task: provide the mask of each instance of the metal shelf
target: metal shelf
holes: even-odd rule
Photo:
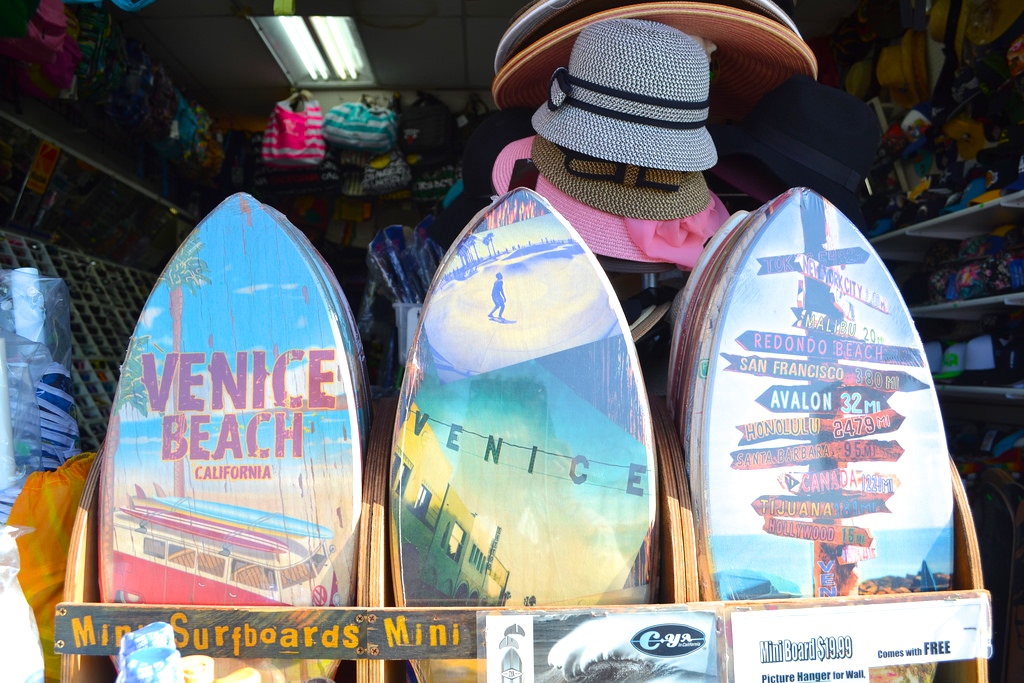
[[[36,267],[42,277],[62,277],[68,288],[70,299],[70,322],[72,342],[72,368],[73,394],[77,410],[81,450],[98,451],[104,437],[124,355],[142,309],[157,279],[156,275],[93,257],[81,252],[51,245],[9,231],[0,231],[0,268]]]
[[[981,398],[988,402],[993,401],[1000,401],[1013,402],[1024,401],[1024,388],[1010,387],[999,387],[941,384],[935,384],[936,390],[940,397],[959,398]]]
[[[1024,306],[1024,293],[1017,293],[973,299],[959,300],[936,304],[910,307],[909,311],[914,318],[975,319],[985,312],[1005,310],[1006,306]]]
[[[914,261],[923,261],[927,239],[941,239],[960,240],[988,233],[998,226],[1008,223],[1016,223],[1024,220],[1024,189],[991,201],[905,227],[869,239],[875,249],[883,259]]]

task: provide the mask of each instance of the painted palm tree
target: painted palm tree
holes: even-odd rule
[[[184,297],[183,288],[187,288],[192,296],[196,295],[200,287],[211,282],[207,274],[209,269],[207,263],[198,256],[204,245],[199,240],[185,241],[168,265],[162,277],[169,294],[169,305],[172,324],[172,352],[180,353],[182,338],[182,316]],[[184,457],[174,462],[174,496],[184,496]],[[173,411],[173,404],[168,408]]]
[[[129,342],[125,360],[121,367],[118,386],[104,442],[104,448],[112,452],[116,451],[119,444],[121,410],[130,405],[143,415],[148,414],[148,401],[142,378],[142,354],[151,344],[151,335],[133,335]]]

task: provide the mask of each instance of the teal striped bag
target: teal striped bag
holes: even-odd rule
[[[330,109],[324,116],[323,133],[326,142],[333,146],[346,149],[370,152],[378,154],[387,152],[395,147],[397,134],[397,115],[394,110],[384,107],[368,106],[362,102],[346,102]]]

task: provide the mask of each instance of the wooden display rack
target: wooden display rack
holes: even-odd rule
[[[323,626],[342,624],[342,633],[358,634],[358,646],[340,650],[305,650],[305,655],[321,658],[340,656],[343,661],[339,679],[375,683],[405,680],[401,659],[477,657],[477,616],[482,613],[494,614],[498,608],[394,608],[388,547],[388,485],[392,433],[397,401],[389,398],[376,404],[365,462],[357,593],[358,608],[255,608],[99,604],[97,565],[97,490],[101,458],[97,458],[87,479],[72,534],[63,602],[57,606],[56,649],[62,656],[61,683],[112,683],[116,675],[110,659],[120,634],[113,628],[108,629],[108,643],[75,644],[75,631],[86,619],[97,633],[103,625],[133,624],[135,628],[157,620],[167,620],[171,614],[187,617],[190,629],[195,625],[235,628],[244,624],[257,629],[272,625]],[[661,564],[658,578],[661,607],[679,606],[697,609],[727,605],[731,611],[814,607],[823,610],[847,605],[848,598],[810,598],[722,603],[701,602],[696,572],[696,541],[680,442],[662,396],[651,400],[659,465],[659,500]],[[972,517],[962,482],[950,460],[954,492],[955,542],[954,584],[951,591],[928,595],[934,598],[991,598],[983,588],[979,550]],[[459,643],[435,649],[426,644],[388,645],[383,623],[397,621],[412,632],[417,624],[426,632],[443,624],[445,633],[461,633]],[[940,663],[935,682],[988,683],[987,665],[984,659]],[[874,596],[874,602],[913,602],[924,593],[904,596]],[[607,607],[594,608],[594,612],[643,611],[643,606]],[[551,614],[564,608],[540,608],[536,611]],[[211,650],[204,654],[223,656]]]

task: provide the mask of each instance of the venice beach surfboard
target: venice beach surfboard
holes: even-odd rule
[[[352,604],[361,494],[361,456],[365,443],[360,390],[363,360],[345,298],[308,241],[281,214],[243,193],[224,200],[185,240],[165,268],[143,310],[126,354],[103,450],[100,520],[100,589],[104,601],[152,604],[329,606]],[[337,661],[217,659],[218,678],[247,665],[290,682],[333,675]],[[280,634],[282,650],[298,634]]]
[[[692,428],[684,431],[699,536],[703,538],[702,593],[705,599],[751,599],[788,596],[819,597],[922,589],[920,576],[930,574],[935,590],[948,589],[953,560],[952,495],[948,457],[938,404],[917,330],[887,270],[859,230],[815,192],[797,187],[745,217],[729,239],[733,245],[703,271],[713,281],[691,283],[698,288],[689,305],[690,320],[678,321],[673,346],[684,344],[690,376],[673,378]],[[677,338],[687,331],[696,331],[685,344]]]
[[[654,565],[655,466],[651,418],[641,371],[625,318],[604,272],[576,232],[534,191],[516,188],[476,216],[443,259],[427,297],[406,368],[396,420],[391,478],[392,542],[397,597],[400,605],[548,605],[645,603],[652,599],[651,569]],[[431,661],[418,663],[427,680],[475,680],[477,662]]]

